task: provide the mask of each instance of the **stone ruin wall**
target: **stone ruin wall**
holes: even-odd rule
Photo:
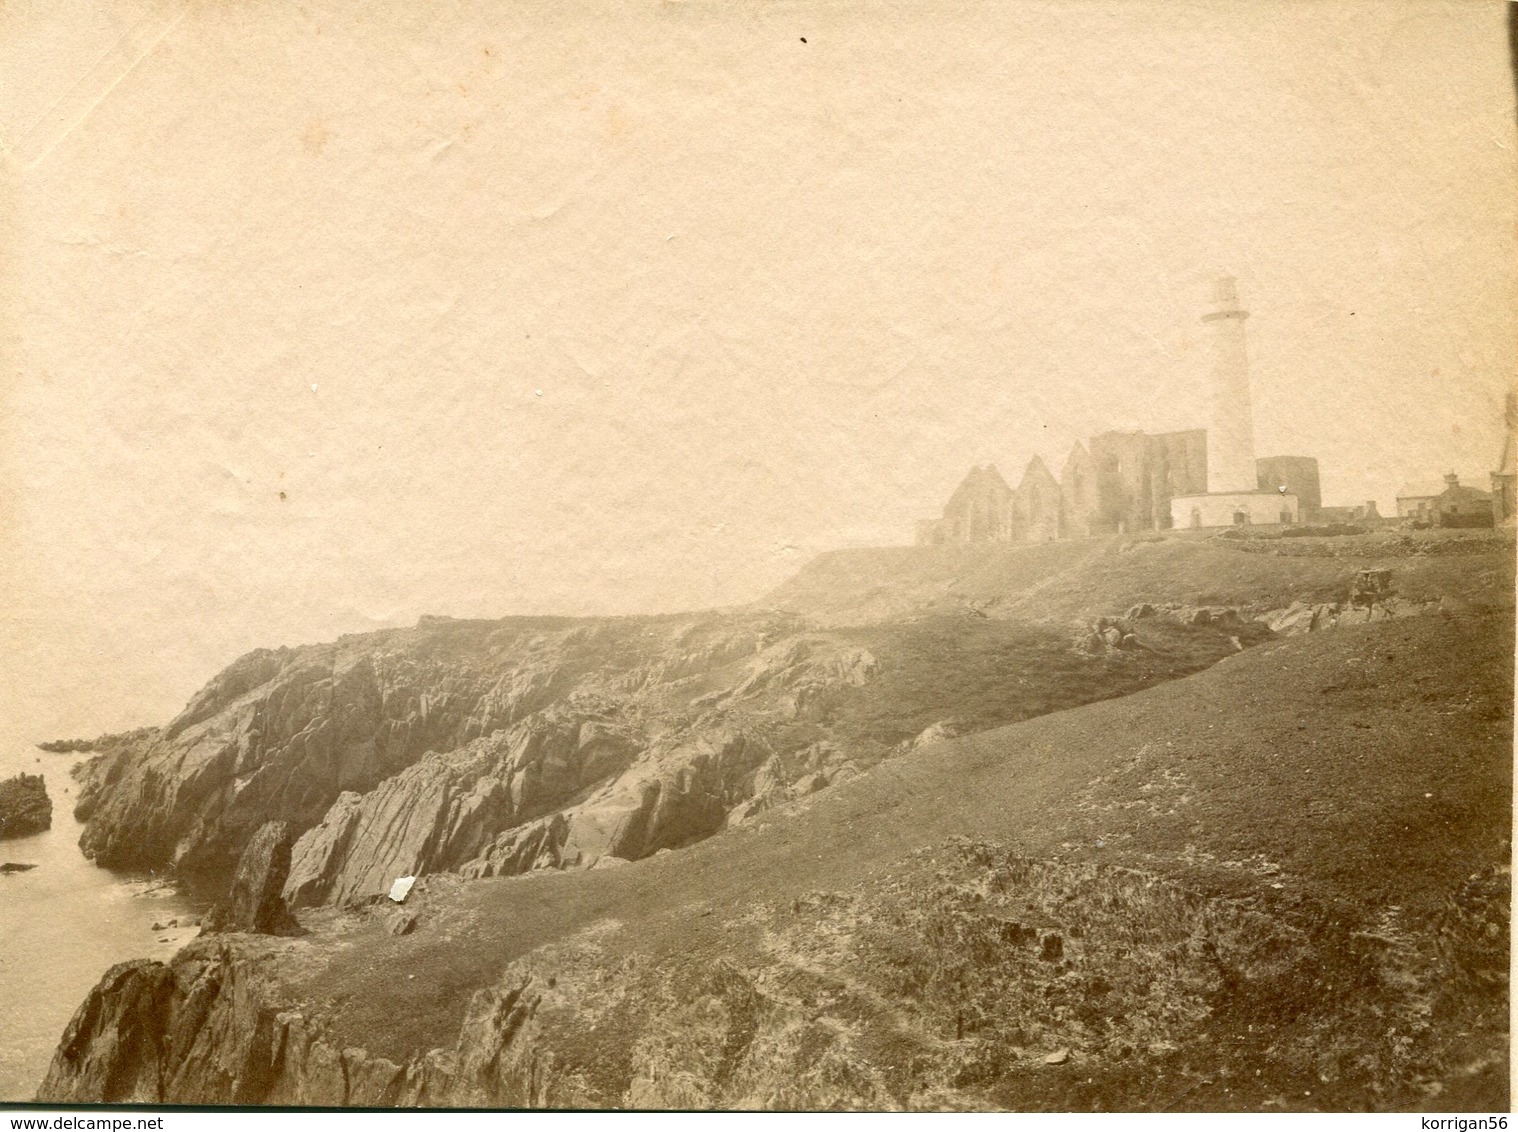
[[[957,488],[938,519],[919,521],[916,532],[917,545],[999,542],[1023,543],[1170,528],[1170,498],[1207,490],[1206,430],[1196,429],[1151,435],[1141,432],[1107,432],[1091,438],[1089,445],[1076,444],[1056,479],[1039,457],[1032,458],[1016,488],[1009,486],[994,465],[975,466]]]

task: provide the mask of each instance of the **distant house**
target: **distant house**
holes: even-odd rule
[[[1398,518],[1426,522],[1431,524],[1435,522],[1434,508],[1435,502],[1444,491],[1445,487],[1432,483],[1415,483],[1406,485],[1398,491],[1396,499],[1396,513]]]
[[[1437,489],[1430,485],[1411,485],[1397,494],[1397,517],[1443,527],[1489,527],[1493,525],[1493,493],[1460,484],[1456,473],[1444,475],[1443,487]]]
[[[1435,500],[1434,507],[1438,525],[1442,527],[1490,527],[1494,525],[1493,499],[1492,493],[1459,484],[1457,475],[1450,473],[1444,477],[1446,488]]]

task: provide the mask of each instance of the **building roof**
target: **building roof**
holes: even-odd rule
[[[1455,502],[1491,499],[1491,492],[1455,482],[1456,477],[1450,473],[1443,483],[1417,483],[1406,485],[1398,491],[1396,498],[1400,501],[1423,499],[1441,499],[1445,502]]]
[[[1490,501],[1492,497],[1491,492],[1463,485],[1457,485],[1446,489],[1439,494],[1440,503],[1450,503]]]

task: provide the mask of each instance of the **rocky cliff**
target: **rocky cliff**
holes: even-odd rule
[[[291,912],[283,894],[290,863],[292,833],[287,823],[274,821],[262,826],[245,848],[226,894],[206,915],[203,925],[205,933],[226,932],[247,932],[277,935],[297,935],[302,929]]]
[[[613,784],[636,765],[634,780],[595,802],[653,822],[640,836],[612,827],[582,850],[594,858],[610,845],[629,852],[711,832],[713,809],[742,789],[731,758],[711,777],[712,752],[746,746],[734,736],[775,708],[736,688],[772,662],[765,650],[778,638],[794,639],[799,625],[785,618],[707,616],[581,621],[534,619],[481,623],[427,619],[414,630],[379,633],[301,649],[263,650],[242,658],[208,684],[166,728],[101,755],[84,769],[77,815],[87,823],[80,846],[100,864],[228,871],[255,829],[270,820],[285,820],[306,836],[296,849],[291,893],[306,901],[377,890],[379,876],[398,870],[459,865],[490,848],[498,834],[561,809]],[[789,665],[789,683],[797,689],[828,684],[839,659],[820,641],[817,655]],[[714,689],[737,704],[725,711],[702,710],[692,702]],[[670,799],[693,789],[701,798],[682,808]],[[851,653],[846,668],[869,664]]]
[[[1408,607],[1356,618],[1348,584],[1378,560],[1283,559],[1179,540],[1109,547],[1052,572],[986,577],[973,603],[940,585],[941,557],[912,559],[924,600],[907,615],[825,627],[792,614],[748,610],[665,618],[444,622],[245,658],[215,680],[167,728],[103,753],[85,771],[85,845],[102,860],[226,866],[249,847],[251,906],[298,905],[302,936],[208,933],[165,964],[114,967],[74,1016],[42,1090],[43,1101],[145,1100],[186,1103],[1035,1108],[1394,1106],[1505,1106],[1505,860],[1511,797],[1511,556],[1434,555],[1396,579]],[[421,876],[402,910],[376,899],[397,875]],[[833,602],[845,563],[833,560],[812,598]],[[884,581],[864,575],[846,582],[870,604]],[[1040,600],[1059,616],[1040,623],[1014,617]],[[277,846],[296,836],[282,886]]]
[[[1304,1109],[1504,1107],[1506,1096],[1507,819],[1511,785],[1510,637],[1506,624],[1424,616],[1271,642],[1186,681],[992,732],[934,742],[773,813],[768,828],[737,827],[690,850],[614,868],[476,881],[434,875],[419,882],[403,911],[378,906],[307,913],[309,936],[205,935],[170,961],[113,967],[73,1017],[38,1098],[45,1102],[713,1108]],[[1408,715],[1413,692],[1437,715]]]
[[[77,815],[86,823],[80,846],[100,864],[228,874],[254,832],[268,821],[287,822],[296,836],[284,896],[295,907],[354,902],[382,894],[398,876],[445,871],[481,878],[547,868],[606,866],[687,845],[856,774],[930,727],[973,730],[1127,691],[1206,666],[1237,649],[1238,627],[1155,625],[1140,649],[1114,656],[1081,655],[1065,630],[944,613],[863,629],[821,630],[787,613],[741,611],[656,618],[466,622],[427,618],[415,628],[347,638],[332,644],[252,653],[217,676],[168,726],[115,745],[84,767]]]
[[[325,1026],[284,1002],[270,975],[284,955],[245,938],[192,943],[169,965],[141,959],[114,966],[92,991],[69,1025],[38,1097],[48,1103],[169,1103],[191,1096],[213,1104],[500,1106],[543,1106],[555,1096],[550,1065],[532,1046],[530,1023],[543,991],[529,976],[478,995],[454,1045],[401,1065],[357,1047],[337,1045]]]

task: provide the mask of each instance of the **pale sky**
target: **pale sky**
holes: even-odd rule
[[[440,614],[661,611],[751,600],[826,548],[909,542],[913,519],[934,515],[969,464],[994,460],[1012,480],[1035,452],[1057,472],[1072,442],[1105,428],[1204,427],[1206,360],[1200,320],[1215,273],[1235,274],[1248,309],[1258,452],[1317,456],[1327,503],[1391,502],[1399,485],[1453,470],[1482,487],[1501,447],[1501,403],[1518,355],[1514,97],[1502,3],[928,3],[554,3],[213,0],[13,0],[0,8],[2,402],[5,730],[46,737],[162,721],[222,665],[254,646],[303,643]]]

